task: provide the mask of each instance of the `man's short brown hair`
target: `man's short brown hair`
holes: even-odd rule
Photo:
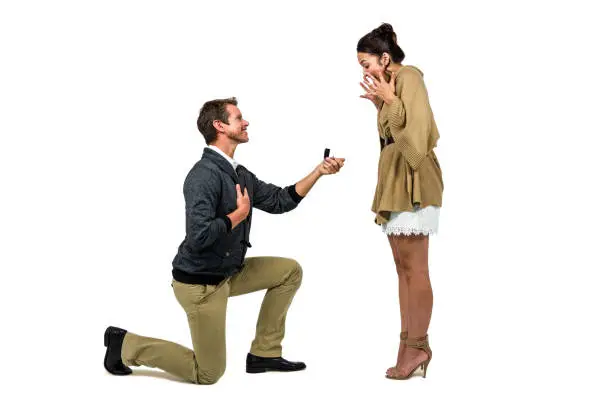
[[[238,103],[236,97],[213,100],[206,102],[202,107],[197,122],[198,129],[204,137],[207,144],[208,145],[216,140],[217,136],[217,131],[213,125],[213,121],[218,120],[222,121],[224,123],[228,124],[228,113],[226,107],[229,104],[236,106]]]

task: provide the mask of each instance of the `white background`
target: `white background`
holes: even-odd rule
[[[380,406],[609,406],[610,353],[610,161],[609,157],[611,76],[609,15],[602,2],[405,1],[376,2],[269,2],[3,1],[0,10],[0,130],[2,318],[2,406],[207,406],[310,406],[314,404]],[[285,374],[246,375],[244,365],[263,292],[231,299],[228,306],[226,375],[214,386],[197,386],[174,381],[143,367],[128,378],[109,376],[103,369],[103,330],[112,324],[140,334],[191,345],[186,318],[171,290],[171,261],[184,235],[182,181],[205,145],[196,128],[197,111],[207,99],[235,96],[250,127],[250,142],[238,148],[235,158],[262,179],[282,186],[297,182],[317,165],[326,146],[347,162],[340,174],[323,178],[294,212],[279,216],[255,213],[249,255],[277,255],[299,259],[306,276],[289,312],[283,356],[308,363],[307,371]],[[361,73],[354,49],[359,38],[384,21],[393,24],[408,63],[422,68],[441,135],[438,151],[446,186],[439,234],[431,240],[430,265],[435,300],[430,335],[434,356],[427,379],[385,380],[385,369],[394,364],[400,332],[396,274],[388,242],[374,222],[370,207],[376,180],[378,148],[374,106],[359,97]]]

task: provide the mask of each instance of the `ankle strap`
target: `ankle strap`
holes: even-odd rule
[[[423,336],[425,337],[415,338],[410,338],[406,336],[403,340],[408,346],[419,348],[424,348],[429,346],[428,341],[428,335]]]
[[[405,345],[425,351],[431,357],[431,350],[429,346],[428,339],[428,334],[422,337],[412,338],[408,337],[408,332],[403,332],[399,334],[401,340]]]
[[[417,347],[422,347],[428,345],[428,335],[418,338],[411,338],[408,336],[408,332],[407,331],[405,332],[401,332],[400,335],[400,340],[410,346]]]

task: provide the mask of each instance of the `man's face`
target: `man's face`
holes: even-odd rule
[[[241,112],[235,105],[227,104],[226,109],[228,113],[228,124],[223,124],[224,132],[229,139],[234,141],[239,144],[248,142],[249,140],[247,129],[249,122],[243,119]]]

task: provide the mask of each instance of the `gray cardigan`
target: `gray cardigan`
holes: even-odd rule
[[[269,213],[279,214],[295,209],[302,198],[295,190],[295,185],[282,188],[262,181],[240,164],[235,170],[227,160],[210,148],[205,148],[201,160],[196,163],[186,177],[183,188],[185,200],[186,220],[186,235],[173,261],[173,277],[179,282],[197,284],[217,284],[224,279],[237,273],[243,265],[249,243],[249,237],[253,207]],[[236,184],[240,184],[242,191],[246,187],[250,197],[251,209],[247,218],[232,230],[228,214],[236,210]]]

